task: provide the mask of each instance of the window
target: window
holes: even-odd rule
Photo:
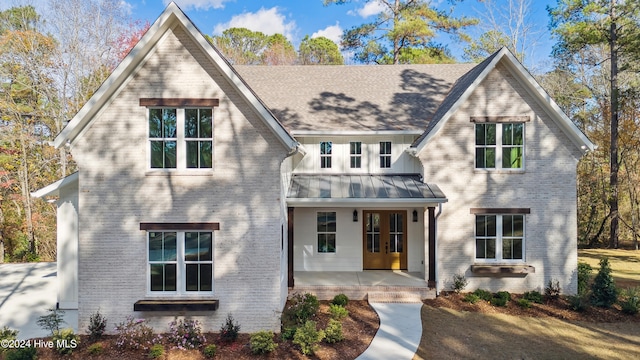
[[[319,253],[336,253],[336,212],[317,212],[317,228],[318,250]]]
[[[391,168],[391,142],[380,142],[380,168]]]
[[[362,147],[362,143],[360,142],[350,142],[350,168],[361,168]]]
[[[523,169],[524,140],[524,123],[483,123],[475,125],[476,150],[475,159],[475,167],[479,169],[493,169],[497,168],[506,169]]]
[[[476,251],[476,259],[492,261],[524,260],[524,215],[519,214],[515,215],[476,215],[476,229],[475,233]]]
[[[332,142],[321,142],[320,145],[320,167],[323,168],[331,168],[332,166],[331,156],[332,154]]]
[[[166,293],[185,294],[207,292],[213,292],[213,262],[212,251],[213,233],[209,231],[148,231],[149,289],[151,293]]]
[[[212,168],[213,142],[212,108],[149,108],[150,168],[158,169]]]

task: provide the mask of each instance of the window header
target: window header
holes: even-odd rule
[[[474,123],[500,123],[521,122],[530,122],[530,116],[471,116],[470,121]]]
[[[520,214],[530,214],[530,208],[470,208],[470,214],[478,214],[491,215],[495,214],[497,215]]]
[[[179,107],[215,107],[219,106],[219,99],[207,98],[140,98],[140,106],[147,106],[145,107],[154,106]]]
[[[203,230],[220,230],[219,223],[215,222],[211,222],[209,223],[140,223],[140,230],[172,230],[181,231],[194,230],[198,231]]]

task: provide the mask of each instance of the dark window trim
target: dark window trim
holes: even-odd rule
[[[216,311],[219,306],[219,300],[138,300],[134,305],[134,311],[170,311],[174,312],[187,311]]]
[[[209,223],[140,223],[140,230],[174,230],[178,231],[199,230],[197,231],[206,230],[220,230],[219,223],[215,222],[211,222]]]
[[[530,208],[470,208],[470,214],[500,215],[519,214],[530,214]]]
[[[528,122],[531,120],[529,116],[471,116],[470,121],[474,123],[497,123]]]
[[[205,98],[139,98],[140,106],[144,106],[148,107],[153,106],[180,107],[215,107],[219,106],[219,99]]]

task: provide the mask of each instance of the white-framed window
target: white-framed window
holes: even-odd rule
[[[476,214],[475,231],[476,261],[493,261],[497,262],[502,261],[518,261],[520,262],[525,260],[525,214]]]
[[[475,169],[505,169],[518,170],[524,168],[524,123],[520,122],[516,123],[475,123]]]
[[[379,151],[380,159],[380,168],[391,168],[391,159],[392,143],[389,141],[379,142],[380,147]]]
[[[362,167],[362,142],[350,142],[350,168],[354,169],[358,169]]]
[[[330,141],[322,141],[324,142],[320,142],[320,167],[323,168],[327,168],[327,169],[332,167],[332,142]]]
[[[162,295],[173,294],[177,295],[204,294],[209,294],[213,292],[213,231],[170,231],[162,230],[156,231],[152,230],[147,232],[148,280],[148,293]]]
[[[318,253],[336,253],[336,230],[337,232],[336,223],[337,219],[336,212],[317,212],[317,249]]]
[[[213,165],[213,108],[148,107],[149,166],[152,169],[211,169]]]

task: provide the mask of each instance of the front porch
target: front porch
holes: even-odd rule
[[[436,294],[435,289],[429,288],[421,273],[417,273],[397,270],[393,271],[385,270],[366,270],[353,272],[343,271],[332,272],[310,271],[294,271],[295,287],[289,289],[289,294],[298,293],[311,293],[315,295],[321,300],[331,300],[336,295],[342,293],[346,295],[351,299],[375,301],[413,302],[428,298],[435,298]]]

